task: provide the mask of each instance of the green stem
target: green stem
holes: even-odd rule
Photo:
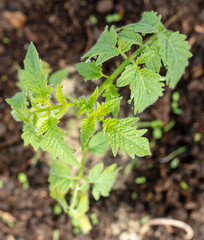
[[[123,71],[128,64],[132,62],[132,60],[136,57],[144,50],[146,46],[144,45],[142,46],[135,51],[130,57],[127,57],[125,61],[111,74],[109,78],[105,80],[101,86],[99,88],[99,97],[107,87],[112,84],[114,79]]]
[[[42,108],[34,111],[30,111],[30,115],[34,115],[32,114],[43,112],[50,111],[62,108],[62,107],[66,107],[75,106],[75,104],[73,103],[68,103],[65,105],[60,105],[62,104],[58,105],[57,105],[49,107]]]
[[[84,170],[86,158],[88,149],[88,147],[86,147],[83,152],[82,160],[80,170],[79,168],[79,173],[77,177],[78,179],[74,192],[72,200],[70,207],[70,209],[74,209],[77,196],[78,190],[79,192],[80,181],[83,177]]]
[[[168,160],[172,160],[174,158],[178,155],[184,152],[188,149],[187,146],[183,146],[181,147],[180,147],[171,153],[167,156]]]

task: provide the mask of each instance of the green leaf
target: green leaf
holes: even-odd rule
[[[36,134],[35,129],[31,126],[25,123],[24,122],[23,131],[22,137],[24,141],[24,145],[27,146],[25,145],[31,144],[33,148],[34,148],[36,152],[37,151],[40,145],[40,142]]]
[[[118,50],[115,46],[117,42],[117,35],[115,30],[113,26],[108,31],[108,26],[106,26],[104,31],[101,35],[97,42],[86,54],[82,56],[82,60],[83,59],[88,57],[90,60],[90,58],[98,56],[96,61],[96,65],[100,65],[101,64],[109,59],[119,55],[119,51]]]
[[[122,87],[127,85],[130,84],[131,94],[131,100],[134,99],[134,112],[135,114],[141,112],[146,108],[155,102],[158,98],[158,97],[163,95],[162,93],[164,84],[160,81],[164,80],[160,75],[156,73],[152,70],[144,68],[140,70],[137,66],[130,64],[125,69],[125,70],[120,77],[117,82],[117,86],[118,86]]]
[[[119,168],[115,168],[118,166],[115,164],[113,164],[108,167],[103,171],[104,165],[103,163],[100,163],[96,165],[90,170],[88,177],[93,184],[94,182],[92,193],[95,199],[95,200],[99,200],[100,196],[107,197],[108,197],[115,180],[117,172],[121,169]]]
[[[129,24],[124,27],[122,27],[122,29],[131,31],[135,32],[139,32],[144,34],[151,33],[157,33],[159,30],[159,26],[160,28],[162,27],[163,29],[163,25],[161,23],[161,15],[158,15],[157,17],[157,13],[153,11],[149,12],[143,12],[142,14],[142,18],[138,23],[130,24]]]
[[[36,98],[48,100],[52,90],[52,86],[47,86],[47,76],[43,74],[41,63],[38,53],[33,43],[31,42],[27,52],[26,57],[24,61],[25,70],[21,71],[23,78],[22,82],[24,86],[28,91],[32,92],[33,97]]]
[[[108,114],[115,110],[116,106],[117,108],[119,104],[120,106],[120,102],[122,98],[121,96],[120,98],[118,98],[112,99],[104,103],[104,102],[101,104],[100,105],[97,101],[97,111],[95,113],[96,117],[100,119],[99,120]]]
[[[16,121],[26,121],[26,119],[28,116],[28,110],[26,106],[27,105],[25,92],[20,92],[11,98],[7,98],[6,101],[6,102],[12,106],[10,107],[14,110],[11,113],[13,117]]]
[[[137,59],[136,63],[139,64],[143,64],[147,62],[149,58],[151,58],[153,54],[153,52],[151,51],[147,51],[149,52],[142,53]]]
[[[106,102],[110,101],[109,100],[118,98],[120,95],[118,93],[118,89],[114,86],[116,85],[110,85],[110,86],[106,88],[105,92],[102,96],[106,98],[105,101]],[[112,112],[112,113],[115,119],[116,118],[117,118],[120,107],[120,104],[118,104]]]
[[[131,118],[131,117],[124,119],[120,120],[116,119],[106,119],[103,124],[104,130],[108,135],[108,140],[111,145],[114,157],[115,156],[116,156],[119,146],[121,150],[124,155],[126,151],[130,157],[134,158],[136,154],[137,156],[141,157],[147,155],[151,155],[149,144],[148,140],[144,137],[142,137],[146,132],[148,130],[142,129],[144,130],[137,130],[136,127],[131,127],[132,124],[136,122],[139,118]]]
[[[61,83],[67,76],[69,72],[69,70],[67,67],[63,69],[57,71],[52,74],[51,75],[49,79],[49,83],[55,86]]]
[[[50,191],[50,196],[58,201],[63,208],[66,213],[67,208],[68,210],[68,205],[65,199],[66,194],[65,193],[61,193],[57,192],[54,188],[54,190]]]
[[[60,160],[54,159],[53,158],[50,170],[50,173],[48,181],[50,182],[50,186],[49,187],[51,191],[54,190],[55,190],[59,193],[67,193],[68,190],[72,184],[72,182],[70,179],[71,175],[71,171],[68,165]]]
[[[90,63],[88,63],[84,62],[76,64],[75,66],[77,69],[79,73],[80,74],[85,77],[84,79],[85,81],[90,80],[95,80],[101,78],[102,74],[101,69],[101,67],[96,65],[95,61],[94,61]]]
[[[99,92],[98,91],[98,87],[96,87],[96,88],[92,95],[90,96],[89,96],[88,100],[85,101],[85,99],[81,99],[82,101],[82,103],[79,102],[79,106],[78,110],[79,110],[78,114],[78,118],[84,113],[87,111],[90,113],[93,112],[93,108],[97,100]]]
[[[20,93],[16,93],[16,95],[11,98],[7,98],[6,101],[9,105],[10,104],[12,109],[15,110],[20,110],[24,112],[25,110],[26,112],[26,96],[25,92],[18,92]]]
[[[60,104],[65,105],[66,105],[67,101],[66,103],[66,99],[62,91],[62,86],[60,85],[58,85],[57,89],[56,96]]]
[[[152,53],[149,57],[145,63],[145,66],[149,69],[153,70],[157,73],[161,72],[160,71],[161,65],[161,59],[158,46],[151,46],[150,48],[146,48],[144,52],[145,53],[150,52]]]
[[[141,45],[142,45],[142,38],[140,34],[130,31],[124,31],[126,30],[122,31],[118,34],[118,38],[127,43],[131,42],[132,44]]]
[[[190,50],[190,46],[189,46],[187,41],[185,41],[186,37],[185,35],[181,34],[178,32],[171,33],[170,31],[165,31],[167,32],[163,32],[158,35],[158,41],[160,48],[160,53],[164,64],[167,68],[167,83],[171,88],[175,87],[175,86],[183,74],[186,66],[188,65],[188,60],[192,55],[189,50]]]
[[[90,140],[89,143],[89,147],[90,151],[94,154],[102,154],[106,152],[109,148],[108,140],[106,136],[105,138],[103,131],[99,131],[101,132],[97,132]]]
[[[73,149],[71,149],[71,148],[64,139],[64,135],[65,137],[67,135],[56,125],[60,122],[55,118],[53,117],[49,117],[44,123],[38,133],[39,134],[45,132],[44,136],[43,134],[42,146],[43,150],[50,152],[53,158],[59,157],[61,160],[69,164],[74,165],[80,166],[73,153]]]
[[[88,117],[83,119],[81,123],[81,142],[82,150],[84,150],[85,149],[87,145],[89,140],[94,132],[95,132],[96,116],[93,114],[88,114]]]

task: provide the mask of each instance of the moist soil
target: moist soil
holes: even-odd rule
[[[204,95],[204,78],[203,73],[204,57],[204,4],[202,0],[151,0],[117,0],[84,1],[76,0],[55,0],[51,1],[45,0],[0,0],[0,7],[0,174],[1,185],[0,190],[0,240],[50,240],[55,239],[66,240],[70,239],[77,240],[129,240],[143,239],[148,240],[183,240],[185,233],[180,229],[162,225],[149,228],[145,231],[140,231],[144,221],[148,219],[163,218],[180,220],[190,225],[194,232],[194,240],[204,240],[204,156],[203,151],[204,113],[203,109]],[[180,93],[179,107],[183,112],[179,115],[175,114],[171,107],[172,90],[167,88],[164,96],[153,106],[147,109],[140,117],[145,121],[161,119],[166,126],[171,120],[175,122],[173,128],[163,133],[163,138],[155,140],[152,134],[152,129],[149,129],[147,136],[151,141],[152,156],[137,160],[131,166],[129,157],[120,154],[113,160],[110,150],[105,156],[97,158],[104,161],[107,165],[115,162],[123,166],[126,171],[122,170],[119,174],[115,187],[109,198],[101,198],[97,203],[91,196],[89,213],[95,213],[99,219],[98,223],[88,235],[74,234],[69,218],[66,214],[54,215],[53,208],[55,201],[49,196],[48,187],[48,180],[50,158],[48,154],[38,152],[37,155],[30,146],[24,146],[21,138],[22,124],[14,121],[10,113],[10,107],[6,104],[5,99],[14,95],[18,90],[17,85],[17,69],[23,66],[23,60],[30,41],[34,42],[42,59],[48,62],[54,71],[67,66],[70,70],[69,78],[64,81],[68,93],[73,91],[77,96],[90,94],[99,82],[84,82],[76,73],[73,65],[80,61],[81,56],[94,44],[106,25],[110,25],[104,18],[109,14],[120,13],[122,17],[120,21],[112,23],[117,27],[138,21],[145,10],[153,10],[162,15],[162,20],[172,31],[179,31],[187,36],[193,55],[183,77],[174,90]],[[73,142],[79,143],[78,126],[71,112],[62,120],[61,127],[69,126],[72,130]],[[177,156],[178,166],[172,169],[172,161],[166,156],[183,146],[187,147],[185,151]],[[24,172],[28,177],[30,187],[23,191],[22,184],[17,180],[18,172]],[[117,60],[110,60],[105,67],[106,74],[111,74]],[[123,103],[121,117],[131,115],[131,108]],[[129,97],[129,89],[125,88],[120,91],[126,101]],[[146,182],[142,184],[135,184],[136,177],[146,177]],[[95,158],[90,155],[88,161],[88,166],[95,164]],[[52,237],[55,229],[59,229],[59,237]],[[98,20],[94,24],[90,17],[95,16]]]

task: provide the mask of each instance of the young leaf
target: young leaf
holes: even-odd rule
[[[136,63],[139,64],[143,64],[147,62],[149,58],[151,58],[153,54],[153,52],[152,51],[148,51],[146,52],[141,54],[137,59]]]
[[[28,111],[26,107],[26,97],[25,92],[20,92],[11,98],[7,98],[6,101],[9,105],[10,104],[13,111],[11,112],[13,117],[16,121],[25,121],[28,115]]]
[[[97,133],[90,139],[89,143],[89,147],[90,151],[94,154],[102,154],[106,152],[109,148],[108,140],[106,136],[105,138],[103,131],[101,131]]]
[[[157,73],[161,72],[160,71],[161,65],[161,58],[159,52],[159,47],[157,46],[151,46],[150,48],[146,48],[144,51],[144,53],[150,52],[153,53],[149,57],[145,63],[145,66],[149,69],[153,70]]]
[[[45,74],[44,76],[41,66],[41,62],[39,58],[38,53],[33,43],[31,42],[27,52],[26,57],[24,61],[25,70],[21,71],[23,78],[22,82],[24,86],[28,91],[32,92],[33,97],[36,98],[48,100],[49,98],[49,94],[51,94],[52,88],[51,86],[47,85],[47,78]]]
[[[104,165],[103,163],[100,163],[96,165],[90,170],[88,177],[93,184],[94,182],[92,193],[95,199],[95,200],[99,200],[100,196],[107,197],[108,197],[115,180],[117,172],[121,169],[119,168],[115,168],[117,167],[116,164],[113,164],[108,167],[103,171]]]
[[[69,72],[69,69],[68,68],[64,68],[64,69],[59,70],[55,72],[52,74],[51,75],[49,79],[49,83],[55,86],[61,83],[67,76]]]
[[[68,165],[60,160],[54,159],[53,158],[50,170],[50,174],[48,180],[50,182],[50,186],[49,187],[51,191],[54,190],[55,190],[59,193],[67,193],[68,190],[73,182],[68,178],[71,177],[71,171]]]
[[[56,125],[60,122],[55,118],[53,117],[49,117],[44,123],[40,130],[38,134],[45,132],[43,136],[42,145],[43,150],[50,152],[53,158],[59,157],[61,160],[69,164],[74,165],[80,166],[73,153],[73,149],[71,149],[71,148],[64,139],[65,138],[63,137],[67,135]]]
[[[55,189],[50,191],[50,196],[58,201],[59,203],[63,208],[65,212],[67,211],[68,207],[68,205],[65,199],[66,194],[65,193],[61,193],[57,192]]]
[[[144,68],[140,70],[137,66],[130,64],[125,69],[125,70],[117,81],[117,86],[122,87],[127,85],[130,84],[131,94],[131,100],[134,99],[134,112],[135,114],[141,112],[146,108],[152,104],[157,100],[159,96],[162,96],[162,93],[164,84],[161,82],[163,79],[160,75],[156,73],[152,70]]]
[[[97,65],[96,64],[94,61],[90,63],[82,62],[75,65],[75,66],[77,69],[79,73],[80,74],[85,77],[84,79],[85,81],[90,80],[95,80],[101,78],[102,74],[101,69],[101,67]]]
[[[127,43],[131,42],[132,44],[141,45],[142,43],[142,38],[140,34],[130,31],[124,31],[126,30],[122,31],[118,34],[118,38],[122,40]]]
[[[119,146],[124,155],[127,150],[128,155],[133,159],[136,155],[140,157],[147,155],[151,155],[150,149],[149,148],[149,144],[148,140],[144,137],[142,137],[146,132],[148,130],[137,130],[136,127],[131,127],[132,124],[136,122],[139,118],[132,118],[128,118],[119,120],[117,119],[106,119],[103,124],[104,130],[108,135],[108,140],[111,145],[112,149],[113,155],[116,156]]]
[[[7,98],[6,101],[9,105],[10,104],[12,109],[15,110],[19,110],[23,112],[26,111],[26,96],[25,92],[18,92],[20,93],[16,93],[16,95],[11,98]]]
[[[82,104],[79,103],[79,107],[78,110],[79,110],[78,114],[78,118],[84,113],[87,111],[89,112],[93,112],[93,108],[97,100],[99,92],[98,94],[98,87],[96,87],[95,91],[93,93],[86,102],[85,99],[82,99]]]
[[[25,147],[26,145],[31,144],[35,151],[37,151],[40,145],[40,142],[37,136],[34,128],[26,123],[24,123],[23,130],[23,132],[22,137],[24,141],[24,143]]]
[[[161,23],[161,15],[158,15],[157,17],[157,13],[152,11],[150,12],[143,12],[142,14],[142,18],[138,23],[130,24],[129,24],[124,27],[122,27],[122,29],[135,32],[139,32],[144,34],[151,33],[156,33],[159,31],[159,27],[163,27]]]
[[[185,68],[188,64],[188,60],[192,55],[189,50],[190,48],[187,41],[185,41],[186,37],[185,35],[181,34],[178,32],[171,33],[170,31],[165,31],[167,32],[163,32],[158,35],[158,41],[160,48],[160,53],[164,64],[167,68],[167,83],[171,88],[175,87],[175,86],[181,77],[183,73]]]
[[[115,110],[116,106],[117,108],[119,104],[120,106],[120,102],[122,98],[121,96],[120,98],[118,98],[112,99],[104,103],[104,102],[101,104],[100,105],[97,101],[97,111],[95,113],[96,117],[100,119],[99,120],[104,116],[105,116]]]
[[[99,65],[111,58],[119,55],[119,51],[118,50],[115,46],[117,42],[117,35],[115,30],[113,26],[108,31],[108,26],[106,26],[104,31],[101,35],[97,42],[86,54],[82,56],[82,59],[87,58],[87,57],[90,58],[98,56],[97,60],[96,61],[96,65]]]
[[[102,96],[106,98],[105,101],[106,102],[107,102],[112,99],[118,98],[120,95],[118,93],[118,89],[114,86],[116,85],[112,85],[108,87],[107,87],[104,94]],[[115,119],[116,118],[117,118],[120,107],[120,104],[118,104],[112,112],[112,113]]]
[[[66,99],[62,91],[62,86],[60,85],[58,85],[57,89],[56,96],[59,101],[60,104],[65,105],[66,105],[67,101],[66,103]]]
[[[95,131],[96,117],[94,114],[90,114],[86,115],[89,117],[83,119],[81,125],[81,142],[82,150],[84,150],[88,143],[88,142],[92,135]]]

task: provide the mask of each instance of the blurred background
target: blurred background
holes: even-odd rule
[[[152,228],[145,232],[141,233],[141,227],[147,220],[159,217],[177,219],[187,223],[192,226],[195,235],[194,240],[202,240],[204,235],[204,156],[203,152],[204,114],[203,108],[204,94],[204,0],[96,0],[0,0],[0,7],[0,240],[65,240],[69,239],[82,240],[137,240],[141,239],[150,240],[184,240],[184,232],[175,228],[160,226]],[[146,122],[149,131],[147,135],[151,141],[152,156],[147,158],[130,160],[127,156],[118,155],[115,161],[124,166],[116,185],[109,198],[103,198],[96,203],[91,197],[89,214],[93,216],[93,229],[89,235],[73,235],[70,220],[64,213],[60,214],[60,209],[49,195],[47,178],[49,173],[49,156],[40,152],[36,153],[30,146],[24,147],[21,137],[21,124],[14,121],[10,113],[10,108],[4,100],[17,92],[18,69],[23,68],[23,62],[29,43],[33,41],[38,50],[41,59],[49,63],[51,69],[55,71],[68,66],[70,75],[63,83],[65,93],[79,96],[90,94],[99,82],[84,82],[73,66],[80,61],[80,57],[95,43],[106,25],[119,27],[129,23],[134,23],[140,20],[142,11],[156,11],[162,15],[162,22],[171,30],[185,34],[190,45],[193,56],[181,80],[173,91],[167,88],[164,96],[155,104],[140,115],[141,119]],[[72,136],[72,144],[79,144],[78,124],[70,112],[62,121],[61,126],[69,128]],[[120,64],[120,59],[112,59],[105,65],[104,70],[107,74],[111,74],[115,66]],[[132,115],[131,108],[124,103],[121,116],[128,116]],[[109,164],[113,161],[111,151],[104,157],[99,158]],[[125,99],[129,99],[129,89],[125,88],[120,90]],[[90,165],[94,161],[90,155]]]

